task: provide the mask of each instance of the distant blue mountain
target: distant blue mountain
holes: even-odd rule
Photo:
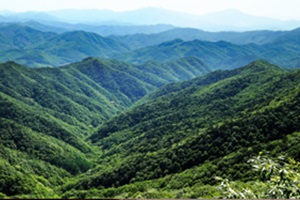
[[[280,20],[263,17],[255,16],[241,12],[237,10],[228,10],[202,15],[195,15],[158,8],[145,8],[136,10],[120,12],[116,12],[108,10],[65,10],[53,11],[44,13],[40,12],[10,13],[9,17],[16,20],[29,20],[65,22],[76,24],[80,23],[98,25],[120,25],[124,26],[143,25],[170,24],[174,26],[199,28],[203,30],[212,31],[235,31],[258,30],[290,30],[300,26],[300,22],[295,20],[287,21]]]

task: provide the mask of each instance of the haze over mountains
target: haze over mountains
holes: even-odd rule
[[[0,61],[7,61],[12,60],[31,67],[44,67],[48,66],[55,67],[79,61],[88,57],[96,57],[104,59],[115,59],[132,62],[138,64],[153,60],[161,62],[169,62],[190,56],[199,58],[211,68],[216,69],[233,68],[241,66],[258,59],[265,59],[273,63],[289,68],[295,68],[299,67],[299,54],[300,50],[299,41],[299,29],[288,31],[262,31],[240,32],[205,32],[197,29],[187,28],[175,28],[155,34],[137,34],[122,36],[117,35],[105,37],[95,33],[80,30],[58,33],[54,33],[57,28],[39,24],[35,22],[19,23],[2,23],[0,32],[1,50]],[[114,27],[105,27],[109,30]],[[48,31],[54,29],[53,33]]]
[[[108,10],[65,10],[46,12],[33,12],[17,13],[6,11],[0,13],[0,198],[165,198],[269,198],[298,198],[300,194],[300,142],[300,23],[296,21],[284,21],[252,16],[233,10],[199,16],[153,8],[116,13]],[[260,162],[252,169],[249,163],[257,154]],[[276,160],[277,155],[286,155],[286,160],[281,157]]]
[[[4,12],[0,12],[1,17],[0,21],[4,22],[33,20],[46,23],[53,24],[53,22],[65,22],[74,24],[115,25],[125,25],[129,26],[140,25],[147,25],[168,24],[181,27],[193,27],[208,31],[235,31],[258,30],[290,30],[299,27],[299,21],[291,20],[290,21],[278,20],[264,17],[254,16],[235,10],[228,10],[202,15],[193,15],[185,13],[177,12],[159,8],[154,8],[150,7],[137,10],[130,11],[116,12],[108,10],[64,10],[44,12],[26,12],[22,13]],[[62,28],[68,27],[61,23]]]

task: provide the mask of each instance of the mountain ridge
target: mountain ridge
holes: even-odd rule
[[[299,104],[299,70],[288,70],[261,60],[253,62],[243,67],[231,70],[219,70],[209,73],[204,73],[209,70],[199,58],[190,57],[164,64],[154,61],[150,61],[144,65],[137,65],[115,60],[102,60],[95,58],[87,58],[79,62],[57,68],[28,68],[11,61],[0,65],[0,124],[1,130],[0,175],[5,184],[0,190],[2,196],[15,197],[61,197],[65,198],[116,197],[134,197],[147,195],[148,189],[156,189],[160,194],[149,192],[148,197],[175,197],[174,195],[191,198],[205,188],[210,188],[206,195],[220,194],[216,188],[215,176],[232,176],[234,180],[247,181],[254,181],[256,177],[250,170],[246,160],[262,149],[271,149],[274,154],[283,151],[297,158],[299,149],[284,145],[274,147],[275,143],[282,144],[286,141],[294,141],[300,131]],[[182,68],[186,70],[185,76],[180,76]],[[8,176],[7,171],[15,173]],[[194,192],[189,194],[192,187]]]
[[[292,25],[288,21],[275,22],[270,19],[252,16],[231,10],[225,19],[223,12],[200,16],[188,15],[163,9],[148,8],[118,13],[109,11],[87,10],[73,18],[72,14],[82,11],[36,12],[18,13],[0,12],[0,198],[112,198],[136,199],[183,198],[181,199],[244,197],[244,192],[251,197],[268,197],[269,191],[276,190],[272,197],[282,197],[282,188],[291,198],[290,187],[282,179],[292,182],[296,195],[300,194],[297,185],[300,181],[299,165],[300,156],[300,69],[300,28],[286,31],[209,32],[192,28],[181,28],[166,24],[150,25],[134,25],[142,20],[149,24],[154,20],[161,19],[163,23],[189,23],[200,26],[204,19],[203,29],[209,22],[212,28],[226,27],[226,20],[232,22],[227,28],[231,30],[266,24],[277,26],[283,23],[288,26]],[[283,173],[277,173],[279,179],[261,177],[266,171],[255,172],[249,162],[256,155],[260,167],[275,166],[274,171],[283,169]],[[77,21],[91,21],[87,24],[73,24],[58,20],[57,15]],[[276,157],[285,154],[286,162]]]
[[[201,180],[203,184],[215,184],[214,176],[222,176],[227,172],[238,180],[252,180],[253,176],[248,170],[246,163],[247,159],[272,142],[283,138],[298,131],[300,127],[293,119],[299,111],[297,105],[299,92],[299,70],[290,72],[264,61],[256,61],[244,67],[233,70],[217,71],[190,81],[169,85],[157,91],[159,94],[134,107],[126,112],[114,117],[99,127],[98,131],[89,137],[103,152],[100,163],[110,167],[105,170],[95,170],[91,175],[65,187],[70,188],[76,188],[85,195],[94,194],[89,188],[98,186],[99,192],[108,190],[115,191],[115,195],[125,195],[126,191],[121,191],[124,187],[137,189],[134,191],[144,192],[135,187],[143,183],[150,187],[156,187],[151,183],[167,184],[170,179],[162,177],[177,177],[184,180],[183,175],[197,167],[200,179],[195,179],[187,185],[191,186]],[[244,160],[233,163],[235,169],[228,172],[230,165],[223,165],[228,155],[237,159]],[[66,197],[75,193],[66,192]],[[282,151],[285,147],[277,147]],[[209,169],[210,164],[215,167]],[[164,184],[165,191],[169,191]],[[134,192],[129,195],[139,194]],[[159,92],[166,89],[166,92]],[[297,122],[300,117],[296,117]]]
[[[300,61],[298,57],[300,47],[298,43],[300,40],[298,36],[298,28],[292,31],[270,32],[266,31],[237,33],[231,32],[222,32],[213,34],[199,30],[191,29],[176,29],[167,31],[160,34],[148,35],[118,36],[104,37],[94,33],[82,31],[78,31],[64,32],[60,34],[37,31],[22,25],[14,24],[4,24],[1,32],[5,33],[12,28],[12,34],[7,35],[2,39],[4,45],[1,51],[1,61],[13,60],[22,64],[34,67],[59,66],[79,61],[87,57],[109,58],[113,58],[135,63],[142,63],[151,60],[156,60],[162,62],[174,61],[181,58],[191,56],[199,58],[211,68],[222,69],[225,67],[235,68],[246,64],[257,59],[265,59],[275,64],[289,68],[296,68],[300,66]],[[155,45],[138,48],[141,42],[147,45]],[[189,36],[192,31],[200,34],[192,37]],[[29,32],[33,35],[26,39]],[[243,40],[245,44],[238,44]],[[13,36],[18,34],[18,38]]]
[[[207,41],[202,41],[197,39],[190,41],[184,41],[181,39],[175,39],[171,41],[164,42],[160,44],[148,47],[140,48],[124,54],[115,55],[114,58],[135,63],[142,63],[152,59],[161,62],[171,61],[174,59],[178,59],[187,56],[193,56],[199,58],[211,68],[216,69],[226,69],[229,67],[232,69],[241,66],[258,59],[263,59],[278,65],[288,68],[295,68],[299,67],[299,63],[298,54],[300,49],[298,43],[299,38],[294,36],[298,30],[294,32],[289,32],[291,36],[280,36],[276,42],[276,40],[262,45],[251,44],[239,45],[224,41],[211,42]]]
[[[11,20],[24,20],[28,19],[32,20],[47,21],[59,20],[75,23],[104,23],[108,21],[129,24],[145,24],[149,25],[160,24],[170,24],[181,27],[192,27],[201,28],[205,30],[216,31],[225,30],[234,31],[241,31],[263,29],[267,29],[278,30],[283,29],[287,30],[295,28],[299,22],[291,20],[282,21],[282,20],[271,19],[264,17],[255,16],[235,10],[226,10],[202,15],[198,15],[152,7],[148,7],[130,11],[117,12],[106,10],[64,10],[40,13],[41,12],[14,13],[10,13],[10,15],[4,13]]]

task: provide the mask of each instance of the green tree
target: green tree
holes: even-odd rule
[[[300,163],[295,161],[293,158],[286,158],[286,156],[281,156],[272,159],[268,156],[264,155],[261,152],[259,155],[248,161],[251,163],[254,170],[258,172],[260,181],[254,186],[249,185],[243,188],[238,188],[234,182],[230,182],[228,179],[216,178],[222,182],[219,187],[222,192],[224,198],[230,198],[270,198],[279,198],[281,199],[300,198],[300,173],[299,171]]]

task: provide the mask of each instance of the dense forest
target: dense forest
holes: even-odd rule
[[[225,195],[226,189],[220,190],[218,177],[222,177],[222,184],[232,187],[241,183],[253,190],[253,194],[263,193],[253,182],[269,187],[252,168],[248,161],[262,152],[270,159],[282,154],[299,162],[299,116],[300,74],[298,70],[287,70],[261,60],[253,62],[243,67],[232,70],[220,70],[209,73],[209,68],[195,58],[189,58],[165,65],[155,62],[138,65],[112,60],[102,60],[89,58],[80,62],[58,68],[47,68],[31,69],[10,61],[0,65],[1,87],[0,125],[1,129],[1,193],[2,197],[41,198],[53,197],[74,198],[108,197],[181,198],[218,197]],[[293,169],[297,171],[297,163],[292,165]],[[190,79],[202,74],[199,78]]]
[[[179,28],[168,25],[118,27],[114,26],[94,26],[81,24],[46,25],[31,21],[19,23],[0,23],[0,198],[215,198],[300,198],[300,88],[299,29],[284,31],[208,32],[191,28]]]
[[[251,62],[259,59],[263,59],[283,67],[292,68],[299,68],[300,64],[299,55],[300,50],[299,42],[300,40],[299,35],[300,29],[296,29],[289,31],[263,31],[237,32],[207,32],[196,29],[186,28],[173,28],[159,33],[139,34],[101,36],[95,33],[96,30],[90,29],[83,26],[71,31],[57,31],[57,27],[47,26],[34,23],[27,23],[23,24],[15,23],[0,23],[0,44],[1,62],[12,61],[31,67],[43,67],[52,66],[56,67],[80,61],[86,57],[111,58],[139,64],[152,60],[162,62],[172,62],[187,57],[195,57],[201,60],[211,69],[230,69],[243,66]],[[106,30],[111,30],[108,26]]]

